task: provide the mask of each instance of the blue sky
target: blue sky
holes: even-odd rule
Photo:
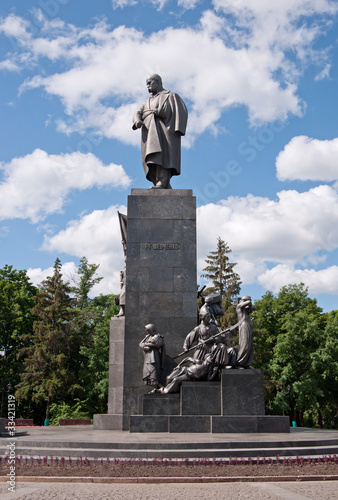
[[[100,264],[100,273],[104,278],[94,293],[119,293],[119,270],[124,266],[116,210],[125,211],[130,188],[150,188],[142,169],[139,144],[140,133],[131,130],[132,114],[147,97],[145,78],[155,71],[162,76],[164,87],[177,92],[186,102],[189,112],[188,130],[183,140],[182,175],[173,179],[173,188],[194,190],[198,206],[198,276],[202,271],[206,255],[215,248],[218,235],[228,243],[243,283],[242,292],[258,300],[268,289],[276,293],[284,284],[304,282],[324,310],[338,309],[338,177],[337,26],[338,2],[327,0],[258,0],[171,1],[103,0],[96,2],[73,0],[14,0],[0,5],[1,140],[0,162],[0,268],[9,263],[17,269],[26,269],[36,285],[50,273],[56,257],[61,259],[65,276],[72,281],[80,258],[85,255],[90,262]]]

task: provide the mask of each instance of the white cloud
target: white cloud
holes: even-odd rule
[[[74,152],[70,154],[50,155],[37,148],[33,153],[23,157],[13,159],[8,163],[2,163],[0,167],[4,172],[4,179],[0,186],[0,219],[21,218],[28,218],[35,222],[43,219],[49,214],[61,211],[67,197],[72,190],[83,190],[95,187],[101,188],[105,186],[126,189],[131,183],[122,166],[113,164],[104,166],[100,160],[91,153],[85,154]]]
[[[20,68],[16,62],[10,59],[6,59],[2,61],[0,61],[0,70],[15,71],[19,71]]]
[[[321,185],[303,193],[294,190],[277,192],[277,200],[249,195],[245,197],[230,197],[216,204],[206,205],[198,209],[199,230],[203,235],[203,249],[207,250],[206,244],[216,239],[218,235],[224,235],[235,253],[255,260],[260,259],[281,262],[287,260],[293,263],[302,261],[307,256],[321,248],[328,250],[338,247],[338,194],[334,189],[325,185]]]
[[[333,188],[323,185],[302,193],[293,190],[279,192],[277,201],[251,195],[244,197],[230,197],[217,204],[209,204],[198,208],[198,238],[199,274],[205,265],[204,260],[207,254],[215,248],[218,235],[227,242],[233,252],[233,260],[239,263],[236,269],[247,284],[257,282],[268,284],[266,279],[260,276],[272,276],[267,269],[272,266],[284,265],[289,269],[303,268],[302,280],[307,284],[311,283],[307,268],[313,268],[313,273],[320,272],[319,276],[331,276],[324,272],[325,259],[329,252],[338,248],[338,194]],[[332,274],[332,284],[327,286],[327,293],[333,293],[335,274]],[[300,270],[294,273],[294,280],[299,282]],[[290,278],[291,270],[286,279]]]
[[[330,74],[331,66],[330,64],[326,64],[322,71],[316,75],[315,80],[315,81],[319,81],[323,79],[328,78]]]
[[[0,18],[0,33],[1,33],[9,37],[13,37],[22,40],[26,40],[30,38],[30,34],[28,32],[29,22],[20,17],[19,17],[12,14],[4,18]]]
[[[117,212],[126,213],[127,211],[126,206],[112,206],[105,210],[96,210],[89,214],[85,215],[79,219],[71,221],[67,224],[67,228],[52,236],[46,236],[43,245],[43,249],[57,254],[59,252],[71,254],[80,258],[86,256],[89,262],[101,265],[97,275],[105,277],[95,288],[94,293],[119,293],[120,288],[119,273],[124,267],[123,253],[120,230],[118,219]]]
[[[310,287],[312,293],[337,293],[337,268],[332,266],[325,269],[325,258],[331,250],[338,248],[338,193],[329,186],[320,186],[303,193],[292,191],[284,191],[278,194],[278,201],[249,195],[241,198],[230,197],[218,204],[210,204],[198,208],[198,276],[202,273],[207,254],[215,248],[218,235],[227,242],[232,250],[232,260],[238,263],[236,269],[245,284],[259,283],[275,291],[285,284],[303,282]],[[111,206],[106,210],[97,210],[69,223],[66,228],[53,236],[45,236],[43,249],[55,253],[66,253],[80,257],[84,255],[92,262],[100,265],[99,274],[105,277],[96,290],[97,293],[119,293],[119,271],[124,267],[120,231],[117,216],[117,210],[126,213],[126,207]]]
[[[27,274],[33,284],[36,286],[40,285],[42,281],[49,277],[53,276],[54,270],[53,266],[45,269],[39,268],[30,268],[27,270]],[[71,279],[75,275],[76,271],[76,267],[74,262],[67,262],[62,264],[62,269],[63,279],[66,283],[68,280],[72,286]]]
[[[244,44],[250,39],[255,46],[273,46],[277,49],[291,47],[296,51],[298,55],[304,57],[308,50],[309,44],[317,35],[322,28],[318,18],[329,16],[334,16],[338,10],[336,2],[328,0],[276,0],[272,2],[268,0],[234,0],[212,0],[217,11],[222,11],[227,14],[233,14],[236,26],[242,30],[241,37]],[[317,21],[312,16],[317,17]]]
[[[302,282],[309,288],[309,294],[338,294],[338,266],[333,266],[317,271],[313,269],[296,269],[290,266],[280,264],[266,271],[259,276],[258,280],[261,285],[274,292],[278,292],[282,286],[285,286],[291,284],[298,284]]]
[[[128,6],[132,6],[137,4],[137,0],[112,0],[112,5],[114,9],[127,7]]]
[[[187,28],[169,28],[147,35],[135,29],[122,26],[112,29],[103,20],[91,28],[78,28],[56,19],[42,21],[41,33],[35,36],[28,34],[27,22],[13,16],[3,19],[0,26],[5,34],[18,37],[19,49],[12,59],[16,63],[20,55],[25,62],[36,61],[43,56],[55,61],[66,62],[66,68],[47,74],[37,74],[23,83],[21,91],[41,87],[49,94],[57,96],[63,103],[66,115],[63,123],[59,123],[59,129],[69,133],[92,127],[102,135],[132,144],[138,143],[138,135],[132,133],[130,127],[132,113],[146,97],[144,80],[151,72],[159,72],[163,77],[165,86],[178,92],[189,104],[190,117],[187,144],[192,142],[195,136],[208,129],[212,130],[223,112],[232,106],[240,105],[247,108],[251,124],[255,125],[277,120],[284,120],[290,115],[301,115],[304,105],[297,93],[299,74],[292,52],[305,64],[319,60],[327,65],[325,51],[315,56],[313,45],[323,30],[325,16],[333,16],[337,9],[332,2],[308,0],[265,2],[219,0],[214,3],[216,10],[203,12],[199,25]],[[182,0],[185,8],[194,8],[195,0]],[[115,6],[130,3],[116,0]],[[229,22],[229,11],[234,15]]]
[[[284,119],[290,114],[301,114],[302,104],[296,93],[296,84],[285,81],[283,87],[272,75],[277,70],[283,59],[258,53],[256,49],[241,48],[237,50],[226,46],[221,39],[207,33],[202,29],[167,29],[147,37],[133,29],[120,27],[108,34],[108,27],[101,25],[97,29],[102,35],[100,39],[91,32],[91,43],[78,45],[64,52],[64,57],[76,63],[70,70],[45,77],[37,76],[25,82],[21,90],[43,87],[47,93],[56,95],[63,101],[67,115],[75,117],[76,123],[68,122],[69,131],[80,130],[93,126],[107,137],[115,137],[128,143],[135,143],[136,139],[130,130],[131,116],[146,96],[144,81],[148,73],[156,71],[162,74],[165,86],[174,89],[190,102],[189,134],[193,136],[201,133],[218,121],[223,110],[234,105],[243,105],[248,108],[251,123],[259,123]],[[210,21],[202,26],[210,30]],[[107,105],[107,97],[113,105]],[[215,81],[217,81],[217,92],[215,93]],[[162,55],[166,54],[164,65]],[[126,124],[126,110],[129,114]],[[214,76],[206,79],[206,74]]]
[[[196,7],[199,1],[200,0],[178,0],[178,6],[182,7],[187,10],[188,10],[192,9]]]
[[[277,156],[276,162],[277,176],[279,180],[295,180],[330,181],[334,181],[338,179],[338,138],[330,140],[321,140],[310,138],[306,136],[297,136],[292,139]]]

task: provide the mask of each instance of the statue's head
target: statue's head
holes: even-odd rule
[[[205,299],[205,303],[208,304],[212,304],[213,300],[213,298],[210,294],[209,296],[206,296]]]
[[[151,334],[155,334],[156,333],[156,329],[154,325],[153,324],[149,324],[145,326],[145,331],[146,329],[147,333]]]
[[[152,74],[147,78],[146,83],[148,91],[148,92],[154,95],[158,93],[159,91],[163,90],[162,78],[157,74]]]
[[[243,301],[247,301],[250,300],[251,302],[251,297],[249,296],[243,296],[241,300],[241,301],[245,302]]]
[[[200,320],[206,323],[209,323],[211,319],[211,317],[209,313],[210,312],[205,311],[201,311],[203,312],[200,312],[199,317],[200,315]]]

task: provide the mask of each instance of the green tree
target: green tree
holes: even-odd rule
[[[97,276],[97,271],[100,265],[93,264],[89,264],[87,258],[83,257],[77,270],[76,285],[71,288],[75,298],[78,315],[74,327],[78,330],[80,335],[86,338],[87,342],[82,345],[80,350],[81,356],[81,363],[78,371],[78,375],[79,382],[83,388],[86,399],[83,403],[83,408],[86,408],[89,414],[98,413],[105,413],[107,409],[108,385],[109,339],[110,320],[113,315],[117,314],[118,308],[114,302],[114,295],[102,295],[92,298],[88,297],[93,286],[101,281],[102,277]]]
[[[297,421],[298,425],[311,424],[317,421],[319,425],[323,425],[323,414],[328,421],[328,412],[332,414],[335,400],[334,395],[336,391],[331,391],[332,385],[328,383],[330,376],[332,381],[337,381],[337,327],[337,320],[334,314],[329,316],[323,313],[316,300],[309,297],[307,288],[302,284],[283,287],[276,297],[269,291],[259,300],[255,302],[258,311],[253,312],[255,353],[254,367],[262,369],[265,379],[267,413],[280,413],[282,404],[282,394],[276,391],[276,383],[284,389],[290,385],[291,389],[285,400],[286,406],[292,419]]]
[[[330,426],[333,418],[338,412],[338,311],[332,311],[324,315],[325,321],[325,330],[320,332],[317,349],[311,353],[311,364],[309,376],[311,377],[311,381],[315,380],[317,388],[317,398],[315,406],[308,412],[309,416],[313,415],[313,419],[321,426]]]
[[[212,282],[213,286],[209,287],[204,291],[204,295],[212,293],[217,293],[221,295],[222,299],[222,304],[226,314],[221,318],[220,323],[223,328],[235,322],[237,317],[235,308],[232,303],[233,299],[240,294],[240,284],[241,286],[240,276],[233,270],[237,264],[236,262],[230,262],[229,254],[232,252],[227,243],[226,243],[218,236],[216,250],[210,252],[205,260],[207,266],[203,269],[204,273],[200,276]]]
[[[78,382],[77,373],[77,368],[79,364],[80,349],[84,340],[79,333],[78,329],[73,328],[77,313],[74,305],[74,301],[71,297],[69,284],[63,282],[61,271],[62,267],[58,258],[55,263],[53,276],[47,278],[40,286],[40,291],[36,297],[36,304],[32,311],[38,318],[34,323],[34,338],[29,335],[30,345],[21,349],[18,356],[23,359],[25,371],[21,374],[21,381],[17,387],[17,400],[27,400],[45,406],[46,418],[49,418],[49,406],[54,402],[64,401],[81,393],[81,387]]]
[[[274,354],[274,348],[277,342],[278,336],[283,333],[284,323],[287,315],[289,317],[300,311],[304,311],[309,317],[314,315],[317,318],[321,317],[322,309],[317,305],[317,301],[308,296],[308,290],[303,283],[296,285],[294,284],[282,287],[277,296],[270,291],[267,291],[260,300],[255,301],[255,305],[257,309],[252,315],[254,322],[254,335],[255,357],[254,366],[263,370],[265,374],[271,375],[270,370],[271,360]]]
[[[271,374],[273,379],[281,383],[284,387],[291,386],[288,403],[291,419],[297,421],[299,425],[304,425],[304,413],[314,409],[317,405],[318,398],[322,395],[320,387],[320,374],[314,374],[312,367],[312,355],[320,347],[321,331],[321,318],[315,314],[300,310],[300,311],[286,313],[281,327],[281,331],[277,338],[271,363]],[[280,396],[277,392],[273,405],[280,403]]]
[[[98,276],[96,276],[99,265],[97,264],[89,264],[87,257],[82,257],[80,260],[80,264],[77,270],[77,276],[75,279],[75,286],[72,287],[71,290],[74,295],[77,302],[77,308],[81,310],[84,309],[90,305],[90,301],[89,294],[94,285],[98,284],[103,278]]]
[[[34,317],[31,311],[34,304],[34,297],[38,290],[32,285],[27,275],[25,270],[16,270],[11,266],[6,265],[3,269],[0,269],[0,378],[1,384],[0,389],[11,383],[13,390],[20,379],[20,374],[23,369],[21,363],[17,361],[17,355],[20,350],[27,345],[27,334],[32,334]]]
[[[93,328],[91,332],[91,341],[80,349],[83,356],[83,362],[79,377],[84,388],[87,400],[87,408],[90,413],[105,413],[107,410],[108,388],[109,350],[109,343],[110,323],[111,317],[118,313],[119,307],[115,305],[114,300],[115,295],[101,295],[94,298],[91,303]]]

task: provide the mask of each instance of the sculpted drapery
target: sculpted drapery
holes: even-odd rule
[[[163,89],[162,84],[154,78],[159,75],[152,75],[147,81],[148,89],[151,94],[147,100],[135,114],[133,121],[133,129],[142,128],[141,133],[141,150],[143,167],[145,172],[146,178],[153,183],[156,188],[171,188],[170,183],[170,178],[175,175],[179,175],[181,171],[181,136],[185,135],[188,116],[187,108],[180,96],[170,91]]]

